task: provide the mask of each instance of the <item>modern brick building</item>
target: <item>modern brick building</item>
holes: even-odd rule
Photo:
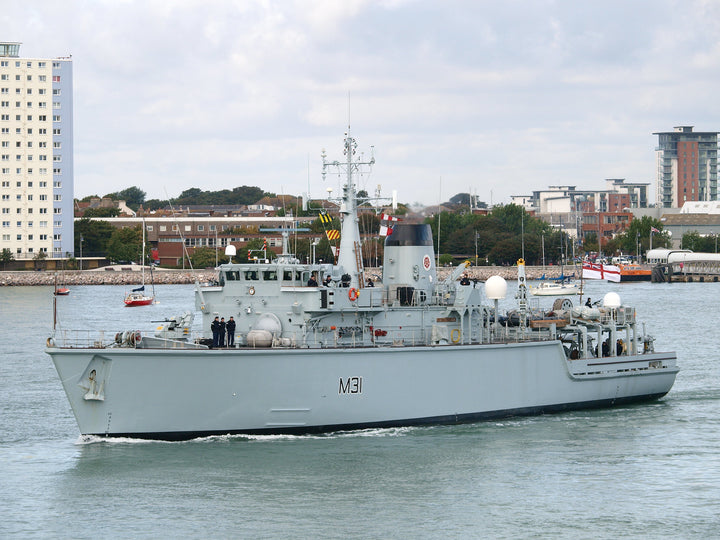
[[[670,132],[657,132],[659,139],[656,154],[657,173],[656,178],[656,189],[657,205],[668,208],[681,208],[686,201],[717,201],[717,168],[718,134],[714,132],[693,132],[693,126],[677,126]]]

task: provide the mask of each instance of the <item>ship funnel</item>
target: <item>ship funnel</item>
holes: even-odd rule
[[[389,287],[389,293],[393,298],[396,293],[401,301],[421,303],[432,294],[433,287],[436,281],[436,270],[433,245],[432,232],[429,224],[411,224],[397,223],[394,227],[390,236],[386,237],[384,249],[383,268],[383,284]]]

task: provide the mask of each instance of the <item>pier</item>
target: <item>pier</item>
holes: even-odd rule
[[[651,282],[716,282],[720,281],[720,261],[714,260],[696,260],[691,261],[677,262],[658,264],[652,269]]]

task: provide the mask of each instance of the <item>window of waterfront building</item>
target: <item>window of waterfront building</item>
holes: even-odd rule
[[[190,232],[192,229],[193,228],[189,225],[185,225],[185,232]]]
[[[168,228],[164,225],[160,225],[159,228],[159,229],[161,232],[165,232],[167,229]]]
[[[204,231],[204,225],[198,225],[198,231]]]
[[[40,214],[47,214],[47,208],[40,208],[39,211]]]
[[[53,76],[53,82],[60,82],[60,76]]]
[[[2,224],[3,227],[8,228],[10,227],[10,222],[8,221],[3,221]]]

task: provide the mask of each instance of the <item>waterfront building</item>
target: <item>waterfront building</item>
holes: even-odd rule
[[[656,150],[656,189],[657,205],[668,208],[681,207],[687,201],[717,201],[717,166],[718,132],[693,132],[693,126],[677,126],[670,132],[660,132],[654,133],[659,138]]]
[[[28,260],[46,257],[61,258],[73,252],[73,131],[72,58],[20,58],[20,43],[0,41],[0,249],[9,249],[16,260]]]

